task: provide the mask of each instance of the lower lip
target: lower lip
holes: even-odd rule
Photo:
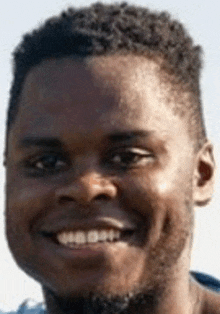
[[[107,242],[99,242],[91,244],[84,245],[83,247],[77,247],[73,248],[60,244],[54,242],[48,239],[47,243],[49,244],[56,253],[57,254],[63,258],[73,260],[79,260],[79,262],[88,259],[93,260],[102,259],[106,256],[113,250],[113,252],[115,248],[121,249],[126,246],[127,246],[127,243],[123,241]]]
[[[86,258],[84,259],[90,258],[97,257],[101,254],[103,254],[103,250],[104,252],[106,248],[106,244],[101,244],[103,245],[89,245],[85,247],[81,248],[71,248],[63,245],[59,245],[59,247],[57,247],[57,250],[63,255],[76,258]]]

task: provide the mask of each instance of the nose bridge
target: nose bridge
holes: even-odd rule
[[[58,189],[56,195],[59,202],[66,201],[74,201],[78,203],[88,203],[99,200],[109,200],[115,198],[117,193],[117,189],[113,182],[111,178],[106,176],[97,165],[94,160],[90,160],[90,162],[85,163],[87,164],[81,163],[77,168],[74,175],[71,176],[66,184]]]

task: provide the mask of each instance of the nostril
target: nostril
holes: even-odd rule
[[[66,196],[62,196],[61,198],[60,196],[59,202],[63,204],[64,203],[71,202],[75,200],[71,197]]]
[[[56,198],[59,203],[74,203],[72,202],[81,203],[88,203],[96,201],[108,201],[116,197],[117,192],[117,188],[112,184],[108,182],[107,183],[102,180],[94,180],[91,185],[91,178],[87,175],[82,178],[80,177],[78,181],[75,181],[68,185],[60,188],[56,191]],[[94,182],[95,181],[95,185]]]
[[[106,201],[110,199],[110,197],[108,197],[108,196],[104,194],[99,194],[101,195],[97,195],[94,199],[96,201]]]
[[[67,203],[75,201],[74,200],[74,198],[67,196],[63,196],[59,198],[59,203],[63,204]],[[107,201],[111,198],[109,197],[108,196],[104,194],[99,194],[101,195],[97,195],[94,199],[93,197],[93,201]]]

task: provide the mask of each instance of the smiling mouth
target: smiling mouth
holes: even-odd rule
[[[99,243],[110,243],[123,242],[127,242],[131,239],[134,232],[133,230],[128,230],[104,229],[100,229],[96,230],[92,229],[90,230],[84,230],[66,231],[62,231],[56,234],[45,232],[43,232],[43,235],[52,240],[57,244],[73,249],[77,249],[93,245]]]

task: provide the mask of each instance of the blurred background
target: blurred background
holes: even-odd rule
[[[220,279],[220,211],[220,174],[218,168],[220,164],[220,138],[219,134],[220,128],[219,122],[220,116],[220,6],[219,0],[187,0],[183,1],[169,0],[152,0],[146,1],[140,0],[130,1],[126,2],[143,5],[155,10],[170,12],[173,17],[181,21],[186,27],[196,43],[202,45],[204,52],[204,66],[202,78],[202,95],[206,124],[209,137],[214,144],[217,170],[215,192],[212,202],[204,208],[196,208],[196,220],[191,269],[201,271],[212,275]],[[75,1],[56,0],[40,0],[36,1],[22,0],[9,0],[2,3],[0,11],[0,91],[1,98],[0,115],[0,145],[1,149],[0,160],[0,198],[1,206],[0,225],[1,229],[0,236],[0,310],[15,310],[27,297],[40,302],[42,298],[40,286],[18,269],[9,252],[5,238],[4,219],[4,188],[5,182],[3,164],[3,155],[6,111],[10,86],[12,78],[12,52],[21,39],[22,35],[40,25],[46,18],[59,13],[70,6],[85,6],[94,1],[79,0]]]

